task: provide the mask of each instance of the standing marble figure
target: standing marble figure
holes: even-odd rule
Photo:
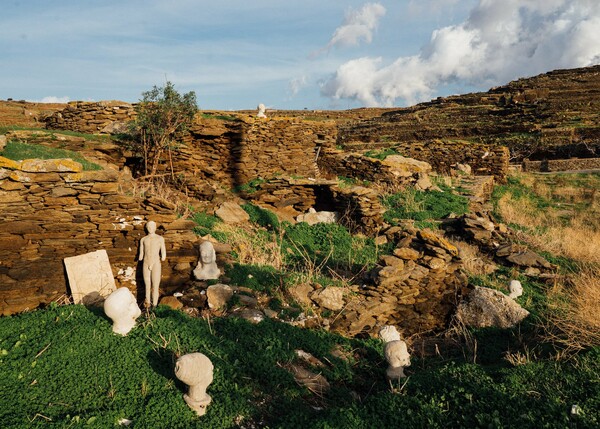
[[[157,224],[153,221],[148,221],[146,227],[148,234],[140,240],[140,253],[139,260],[143,262],[142,266],[145,289],[145,304],[148,308],[151,302],[154,308],[158,303],[159,293],[159,286],[161,278],[161,261],[165,261],[166,257],[166,253],[165,242],[163,237],[155,233]]]

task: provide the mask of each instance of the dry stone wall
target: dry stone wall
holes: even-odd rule
[[[575,158],[571,159],[554,160],[538,161],[534,161],[524,160],[522,164],[522,170],[528,172],[547,172],[587,170],[600,169],[600,158],[590,158],[580,159]]]
[[[134,105],[120,101],[111,101],[91,102],[75,101],[69,103],[65,109],[53,113],[45,119],[47,129],[67,130],[90,134],[101,133],[109,133],[115,123],[121,123],[129,121],[135,117]]]
[[[379,148],[392,147],[404,156],[429,163],[435,172],[442,174],[450,174],[456,164],[469,164],[474,175],[493,175],[498,182],[505,183],[508,172],[510,153],[507,147],[461,142],[431,141],[425,142],[397,143],[387,143],[378,145]],[[357,143],[347,145],[354,150],[365,150],[371,147],[369,143]]]
[[[57,299],[69,292],[62,259],[102,249],[107,251],[118,286],[126,286],[136,292],[136,285],[143,285],[137,261],[139,239],[145,235],[144,226],[147,219],[156,221],[167,245],[167,262],[163,263],[161,290],[167,291],[189,277],[198,257],[195,234],[191,230],[193,222],[175,218],[171,204],[152,197],[144,199],[119,193],[119,174],[116,170],[81,171],[81,165],[68,160],[28,161],[16,162],[0,157],[0,314],[5,315],[34,308]]]
[[[258,178],[269,179],[279,176],[302,178],[318,178],[320,174],[316,162],[316,158],[322,147],[333,146],[337,132],[333,121],[305,121],[295,118],[259,119],[242,115],[233,116],[228,120],[203,117],[199,114],[189,131],[189,135],[182,138],[183,144],[174,152],[174,168],[178,173],[179,179],[190,195],[210,199],[214,198],[219,192],[220,185],[230,188],[238,187]]]

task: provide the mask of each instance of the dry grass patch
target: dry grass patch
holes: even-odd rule
[[[176,190],[163,179],[158,178],[154,180],[147,180],[135,179],[120,182],[120,194],[129,195],[143,199],[144,198],[153,197],[163,201],[167,206],[172,208],[179,215],[184,218],[188,218],[193,214],[192,205],[193,200],[181,192]]]
[[[600,263],[600,204],[597,189],[586,187],[598,185],[595,179],[577,184],[574,180],[568,182],[563,177],[564,188],[555,184],[551,186],[546,182],[550,179],[545,176],[527,175],[516,176],[526,190],[509,188],[497,201],[496,210],[506,223],[521,226],[523,230],[519,237],[538,249],[585,263]],[[570,195],[569,202],[565,203],[564,194]]]
[[[551,312],[546,329],[547,335],[549,339],[565,346],[567,350],[576,351],[600,345],[600,279],[597,266],[589,265],[582,267],[580,272],[570,277],[568,281],[556,284],[549,294]]]
[[[282,250],[281,239],[276,239],[276,235],[268,233],[258,233],[252,226],[235,226],[223,223],[216,223],[213,228],[214,232],[219,232],[227,235],[227,241],[233,248],[237,255],[237,259],[239,263],[249,265],[270,266],[278,270],[284,269],[284,257]]]

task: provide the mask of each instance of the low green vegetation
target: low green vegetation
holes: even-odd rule
[[[376,159],[383,160],[387,157],[391,155],[400,155],[402,154],[398,152],[396,148],[392,147],[389,148],[369,150],[363,154],[364,156]]]
[[[71,427],[116,428],[122,419],[129,419],[134,428],[201,428],[259,427],[282,428],[304,427],[335,428],[409,427],[448,428],[481,427],[561,428],[566,427],[593,428],[600,424],[600,350],[594,349],[569,363],[549,360],[526,361],[513,365],[506,360],[507,350],[516,355],[519,341],[519,330],[506,330],[501,336],[502,342],[486,346],[490,338],[498,341],[498,332],[483,331],[476,334],[480,350],[470,355],[465,348],[441,348],[435,357],[414,357],[402,384],[386,382],[382,342],[375,340],[348,339],[322,331],[300,329],[271,319],[255,325],[237,318],[200,319],[163,307],[138,319],[138,325],[125,337],[113,334],[110,322],[100,309],[89,309],[79,305],[53,306],[47,309],[0,319],[0,418],[3,428]],[[187,388],[174,377],[174,364],[177,357],[188,352],[202,352],[210,358],[214,366],[214,380],[207,390],[213,398],[205,416],[199,417],[187,407],[182,397]],[[325,394],[318,395],[296,382],[286,367],[298,361],[294,354],[297,349],[310,353],[326,365],[311,369],[325,376],[331,387]]]
[[[101,166],[86,159],[77,152],[35,144],[25,143],[13,140],[8,142],[6,146],[0,155],[12,160],[18,161],[26,159],[56,159],[69,158],[81,164],[85,171],[102,170]]]
[[[233,122],[241,120],[240,119],[234,116],[228,115],[221,115],[212,113],[208,113],[204,112],[205,113],[201,113],[201,117],[207,119],[215,119],[225,121],[229,121]]]
[[[0,127],[0,135],[5,134],[11,131],[31,131],[36,132],[31,137],[32,140],[36,140],[36,138],[43,138],[45,139],[49,137],[52,140],[57,140],[60,135],[64,135],[82,138],[88,141],[96,141],[100,142],[111,141],[111,135],[90,134],[67,130],[50,130],[43,128],[29,127],[14,125],[5,126],[5,125]]]
[[[244,193],[250,195],[254,194],[259,190],[261,185],[267,182],[267,180],[262,178],[256,178],[251,180],[246,183],[236,186],[233,190],[238,193]]]
[[[384,219],[391,224],[398,224],[399,221],[406,219],[411,219],[415,221],[415,225],[420,228],[427,227],[435,227],[437,221],[449,216],[450,214],[461,215],[467,212],[468,208],[468,201],[466,197],[451,192],[449,188],[444,188],[440,191],[419,191],[411,188],[403,191],[382,197],[382,202],[387,211],[384,214]]]

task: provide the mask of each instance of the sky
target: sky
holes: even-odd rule
[[[261,102],[271,109],[343,109],[380,106],[401,107],[447,95],[483,91],[521,77],[532,76],[552,70],[600,64],[600,0],[390,0],[372,1],[306,0],[295,2],[276,0],[51,0],[0,0],[0,99],[50,102],[116,100],[137,102],[145,91],[170,81],[180,93],[195,91],[200,109],[236,110],[253,109]]]

